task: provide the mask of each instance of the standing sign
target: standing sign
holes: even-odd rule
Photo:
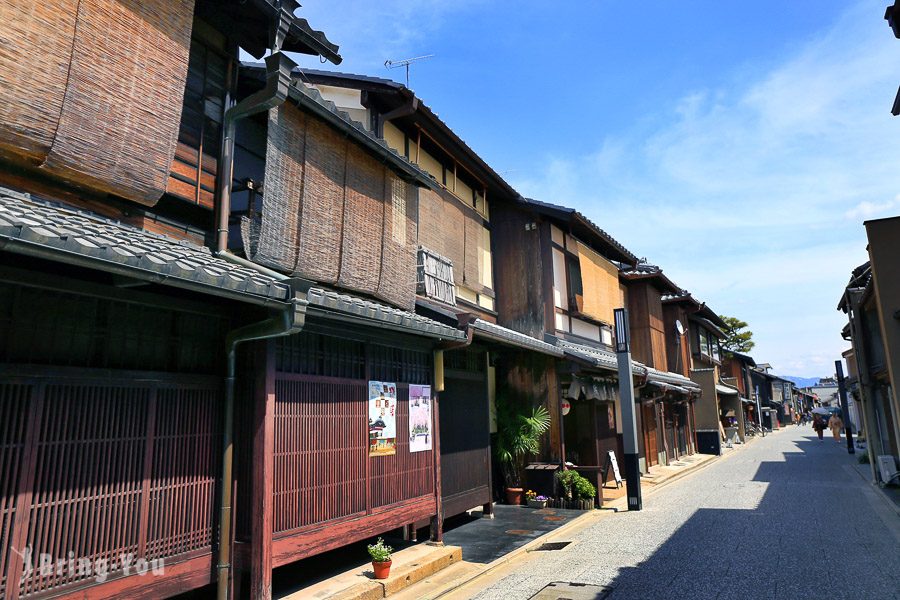
[[[603,483],[605,485],[610,467],[612,468],[617,489],[623,482],[623,481],[614,451],[611,450],[607,452],[607,459],[603,471]]]
[[[396,383],[369,381],[369,456],[395,455],[396,451]]]
[[[432,450],[432,403],[430,386],[416,385],[409,385],[409,449],[411,453]]]

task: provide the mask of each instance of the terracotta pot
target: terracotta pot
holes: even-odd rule
[[[505,489],[507,504],[514,505],[519,505],[523,504],[524,492],[523,488],[517,488],[509,487]]]
[[[372,562],[374,573],[374,579],[387,579],[389,575],[392,562],[391,560],[381,562]]]

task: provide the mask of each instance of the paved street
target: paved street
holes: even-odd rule
[[[605,586],[611,590],[607,597],[612,600],[666,598],[772,598],[887,599],[900,598],[900,519],[854,470],[844,442],[839,445],[828,439],[820,442],[809,427],[792,428],[760,439],[645,499],[643,512],[612,515],[569,537],[574,542],[560,551],[530,553],[527,558],[514,564],[503,578],[496,577],[474,596],[480,600],[530,598],[551,582],[575,582]]]

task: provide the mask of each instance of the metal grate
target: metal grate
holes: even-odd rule
[[[603,600],[607,598],[612,590],[611,588],[597,585],[588,584],[573,582],[552,582],[528,600]]]
[[[547,542],[542,544],[538,547],[532,550],[535,551],[553,551],[560,550],[566,547],[572,543],[568,541],[562,542]]]

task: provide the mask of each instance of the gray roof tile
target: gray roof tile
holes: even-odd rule
[[[0,246],[11,252],[24,252],[23,246],[38,247],[59,255],[61,261],[66,255],[76,254],[91,262],[90,266],[99,270],[111,271],[111,265],[128,270],[134,278],[155,280],[163,276],[199,291],[225,290],[226,294],[238,300],[287,302],[291,296],[290,286],[256,271],[236,265],[213,255],[209,249],[149,232],[85,211],[76,210],[0,187]],[[9,242],[21,242],[21,247]]]
[[[491,339],[558,357],[565,355],[563,350],[553,345],[516,331],[489,322],[479,318],[472,323],[472,327],[475,329],[475,335],[479,335]]]
[[[391,307],[344,293],[314,287],[307,290],[307,299],[310,308],[315,308],[346,317],[353,317],[366,321],[372,321],[396,330],[405,330],[410,333],[444,339],[461,341],[466,339],[465,332],[417,314]]]

